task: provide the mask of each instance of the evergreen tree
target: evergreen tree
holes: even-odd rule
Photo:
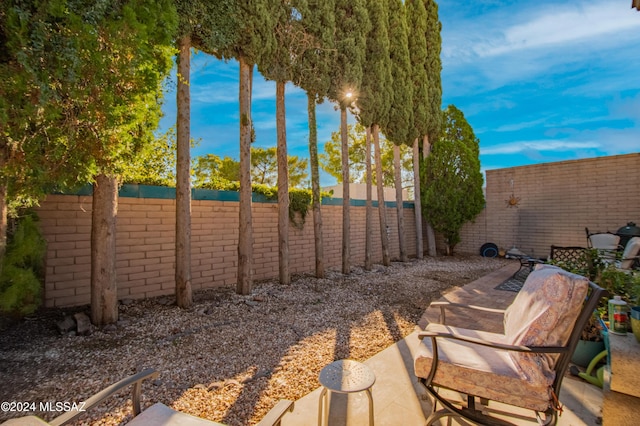
[[[251,292],[253,283],[252,274],[252,248],[253,244],[251,202],[252,198],[251,179],[251,156],[250,149],[252,140],[251,93],[253,70],[253,66],[273,54],[276,48],[275,27],[275,18],[277,14],[274,9],[278,5],[268,0],[257,0],[247,1],[233,0],[232,14],[229,19],[234,21],[234,37],[230,40],[225,40],[226,44],[219,47],[216,52],[217,56],[226,59],[237,59],[239,63],[239,70],[240,92],[239,96],[240,112],[240,195],[237,282],[236,289],[237,293],[246,295]]]
[[[401,0],[388,0],[389,18],[389,34],[391,42],[390,54],[391,53],[392,86],[394,97],[387,124],[383,130],[388,139],[397,145],[410,143],[413,123],[413,88],[411,82],[411,66],[408,41],[408,32],[404,7]],[[404,218],[402,200],[402,189],[400,185],[400,179],[396,180],[396,189],[397,220],[400,256],[400,261],[406,261],[407,257],[404,236]],[[400,164],[399,149],[395,149],[394,163],[397,176],[400,172],[399,168]],[[379,193],[383,192],[378,188]]]
[[[373,212],[372,201],[372,187],[371,146],[372,136],[379,145],[379,128],[387,123],[393,97],[391,81],[392,77],[391,73],[390,44],[388,31],[389,17],[383,3],[378,0],[367,0],[367,6],[371,23],[371,29],[367,37],[366,53],[365,60],[366,65],[363,70],[362,88],[358,98],[358,118],[361,124],[366,127],[366,140],[364,158],[366,173],[367,194],[365,228],[365,269],[369,270],[372,266],[371,252],[372,248],[372,234],[371,225]],[[390,265],[388,236],[386,230],[386,219],[384,203],[380,203],[378,209],[380,220],[383,264]]]
[[[414,125],[411,130],[410,139],[413,143],[413,159],[414,193],[420,195],[420,166],[419,143],[423,136],[428,134],[428,125],[429,119],[427,107],[430,101],[429,97],[428,78],[426,70],[427,52],[427,15],[423,0],[406,0],[405,5],[408,26],[411,32],[408,41],[411,66],[411,79],[413,90],[413,107]],[[416,229],[416,255],[419,260],[423,257],[422,220],[422,212],[420,196],[416,196],[414,200],[414,206]]]
[[[215,189],[226,189],[232,181],[239,181],[239,162],[229,157],[221,158],[214,154],[206,154],[206,155],[195,157],[192,165],[194,180],[194,186],[197,187]]]
[[[427,58],[426,65],[428,84],[428,109],[427,113],[428,119],[428,123],[426,135],[431,139],[436,139],[440,133],[440,129],[442,122],[441,106],[442,102],[441,72],[442,68],[440,55],[441,51],[441,30],[442,26],[438,16],[438,6],[435,0],[425,0],[425,8],[427,12],[427,28],[426,32],[427,46]]]
[[[290,0],[275,1],[274,14],[276,43],[276,48],[272,54],[263,58],[258,67],[262,74],[268,79],[276,81],[276,125],[277,131],[278,225],[279,278],[281,283],[287,285],[291,282],[289,263],[289,178],[286,131],[285,96],[286,82],[291,81],[295,68],[295,63],[307,47],[306,35],[301,21],[301,17]]]
[[[470,126],[465,119],[463,113],[454,106],[450,104],[444,112],[444,121],[441,136],[433,146],[432,153],[427,157],[425,167],[426,171],[423,201],[425,206],[430,206],[424,211],[425,216],[433,226],[435,230],[443,234],[447,244],[447,254],[452,255],[456,244],[460,242],[460,231],[463,225],[472,220],[481,212],[485,202],[482,189],[483,179],[480,169],[479,152],[479,142]]]
[[[24,135],[33,132],[37,137],[30,140],[47,149],[29,152],[28,157],[35,160],[40,157],[34,164],[42,165],[59,156],[68,160],[61,165],[69,168],[66,176],[92,177],[95,183],[92,213],[91,248],[91,320],[98,325],[115,322],[118,316],[115,259],[115,223],[118,181],[131,158],[152,139],[160,117],[161,82],[171,69],[171,50],[169,44],[174,35],[176,16],[172,3],[168,1],[137,0],[91,3],[68,2],[64,0],[50,0],[41,4],[12,2],[2,15],[9,30],[3,33],[7,48],[4,52],[3,74],[10,68],[18,74],[17,81],[24,85],[25,92],[15,98],[18,103],[21,96],[27,97],[37,115],[30,120],[18,110],[12,123],[27,130],[8,129],[4,136],[10,141],[25,142]],[[9,90],[11,103],[16,93]],[[35,146],[22,144],[21,149]],[[41,157],[50,153],[52,158]]]
[[[442,93],[441,82],[441,61],[440,57],[441,47],[441,24],[438,17],[438,8],[437,3],[433,0],[424,0],[427,14],[427,23],[426,34],[427,50],[426,63],[428,96],[427,111],[427,126],[426,133],[422,134],[423,140],[423,144],[422,148],[423,158],[427,157],[431,151],[431,141],[435,141],[439,135],[442,115],[441,112]],[[428,252],[431,257],[436,255],[436,249],[435,236],[431,224],[427,222],[426,230],[427,238]],[[422,208],[428,210],[428,205]]]
[[[176,6],[179,16],[179,25],[176,41],[178,51],[177,62],[178,67],[176,96],[177,100],[176,185],[176,229],[175,250],[176,260],[175,265],[176,301],[179,307],[188,308],[192,302],[191,275],[191,195],[190,166],[191,162],[190,151],[190,58],[192,46],[214,54],[218,48],[231,44],[236,37],[236,14],[238,6],[233,0],[221,0],[214,2],[203,0],[175,0]]]
[[[366,160],[367,141],[366,136],[366,130],[359,122],[354,125],[348,124],[350,183],[366,183],[367,179]],[[326,142],[324,146],[324,153],[320,155],[321,166],[323,170],[335,178],[338,183],[342,183],[341,154],[341,138],[340,131],[331,133],[331,141]],[[393,150],[394,144],[382,138],[380,144],[383,187],[393,187],[395,180],[393,166],[394,157]],[[412,163],[409,147],[400,146],[402,157],[401,167],[403,188],[409,186]],[[372,180],[375,185],[378,180],[377,173],[371,173]]]
[[[335,0],[294,0],[293,3],[301,17],[301,21],[311,42],[311,46],[303,51],[295,65],[294,82],[307,92],[308,108],[309,143],[312,193],[312,203],[314,223],[315,263],[316,277],[323,278],[325,274],[322,228],[321,203],[318,154],[316,111],[316,103],[321,103],[327,95],[330,85],[330,68],[333,61],[334,50],[335,8]]]
[[[347,116],[346,111],[359,92],[362,79],[363,69],[366,53],[366,36],[371,29],[366,7],[365,0],[336,0],[335,15],[336,28],[335,33],[335,54],[331,65],[329,98],[339,104],[341,117],[341,130],[343,161],[342,167],[344,183],[349,181],[347,126]],[[342,262],[342,274],[350,274],[350,214],[349,185],[343,185]]]

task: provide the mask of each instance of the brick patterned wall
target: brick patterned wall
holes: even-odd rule
[[[478,253],[482,243],[491,242],[506,250],[514,246],[528,254],[540,257],[548,256],[551,245],[570,246],[586,246],[585,226],[591,231],[616,231],[630,221],[640,224],[640,153],[540,164],[487,171],[486,207],[474,223],[465,225],[462,234],[462,241],[455,250],[462,253]],[[508,208],[506,202],[512,194],[511,182],[513,182],[513,195],[520,198],[519,208]]]
[[[143,198],[123,196],[121,191],[117,220],[117,248],[118,298],[144,298],[175,293],[175,198]],[[92,195],[49,195],[38,210],[44,235],[48,243],[45,285],[45,307],[87,305],[90,301],[90,243]],[[235,285],[237,271],[238,201],[192,200],[192,286],[194,290]],[[253,256],[254,280],[278,278],[277,204],[253,202]],[[315,271],[315,251],[312,213],[310,211],[302,228],[290,226],[290,269],[293,274]],[[322,205],[325,265],[329,268],[341,268],[342,209],[341,205]],[[352,267],[364,264],[365,226],[365,206],[351,206],[351,243]],[[415,255],[415,228],[413,207],[403,210],[408,255]],[[396,206],[386,208],[390,234],[392,259],[398,256]],[[373,208],[373,259],[379,263],[382,259],[380,244],[378,212]]]

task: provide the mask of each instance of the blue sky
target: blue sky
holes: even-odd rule
[[[543,0],[528,2],[508,0],[478,0],[472,3],[460,0],[440,0],[439,15],[442,25],[442,107],[453,104],[462,111],[480,141],[480,161],[483,170],[547,162],[640,152],[640,55],[636,52],[640,42],[640,12],[630,8],[631,0],[592,0],[588,2],[567,2],[563,0]],[[192,149],[192,157],[209,153],[239,158],[238,67],[235,61],[223,62],[199,52],[192,59],[191,88],[192,103],[191,132],[193,138],[201,140],[198,146]],[[254,78],[252,112],[256,135],[255,146],[270,147],[276,145],[275,106],[275,84],[266,80],[256,71]],[[286,90],[287,139],[289,154],[308,158],[307,102],[305,92],[289,84]],[[317,106],[319,149],[339,127],[339,113],[330,102]],[[166,96],[161,132],[174,125],[176,117],[174,82]],[[322,186],[334,184],[333,178],[323,173]]]

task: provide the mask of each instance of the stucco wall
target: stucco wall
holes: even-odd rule
[[[119,298],[140,298],[173,294],[175,283],[175,200],[169,188],[125,186],[121,192],[117,218],[117,274]],[[45,306],[71,306],[88,304],[90,300],[90,240],[92,196],[88,193],[84,195],[50,195],[41,205],[38,211],[44,235],[48,243],[46,261]],[[192,285],[194,290],[235,285],[237,270],[238,204],[232,193],[221,195],[214,191],[200,191],[192,202]],[[253,202],[253,256],[254,280],[261,280],[278,277],[277,204],[266,202]],[[330,199],[322,207],[325,264],[330,268],[339,268],[341,264],[342,214],[341,199]],[[290,269],[293,274],[315,271],[313,219],[310,211],[302,229],[290,226]],[[352,266],[364,264],[365,226],[365,208],[362,202],[352,200],[351,215],[351,244]],[[407,251],[411,256],[415,255],[415,223],[412,203],[404,203],[404,211]],[[395,203],[388,203],[386,211],[389,226],[392,258],[399,255]],[[381,262],[381,254],[378,213],[374,209],[373,222],[373,260]]]

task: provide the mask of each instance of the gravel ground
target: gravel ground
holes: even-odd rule
[[[354,267],[349,277],[331,270],[323,280],[306,275],[294,277],[290,286],[283,286],[274,281],[257,283],[251,296],[239,296],[230,287],[196,293],[194,306],[186,310],[178,309],[168,297],[131,302],[120,305],[120,319],[117,326],[95,331],[88,336],[60,335],[54,324],[69,314],[88,309],[45,310],[21,322],[0,321],[0,401],[53,402],[80,402],[112,383],[143,368],[152,367],[161,373],[158,380],[143,383],[143,408],[158,401],[186,413],[231,425],[254,424],[282,398],[296,400],[318,387],[318,374],[323,367],[337,359],[349,358],[364,361],[412,332],[428,304],[452,287],[463,285],[505,265],[509,261],[471,256],[454,256],[395,263],[388,267],[377,265],[369,272]],[[128,390],[107,400],[84,415],[77,424],[113,425],[125,423],[133,414]],[[35,411],[37,415],[49,420],[61,413]],[[27,414],[0,412],[0,421]]]

